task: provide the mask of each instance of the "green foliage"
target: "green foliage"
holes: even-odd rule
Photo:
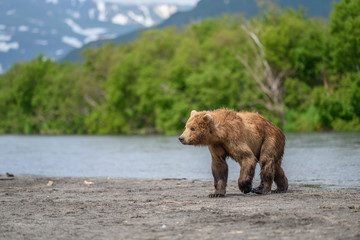
[[[360,76],[357,72],[352,74],[349,74],[343,77],[338,87],[329,91],[324,88],[316,88],[313,93],[315,106],[319,111],[321,125],[326,129],[343,130],[360,130],[359,120],[360,122]]]
[[[330,27],[332,38],[332,45],[333,49],[332,53],[333,57],[333,67],[342,73],[349,71],[355,71],[360,72],[360,5],[360,1],[356,0],[344,0],[338,3],[334,3],[334,10],[331,15],[331,22]]]
[[[288,109],[286,119],[287,117],[287,123],[284,127],[285,132],[286,131],[293,132],[306,132],[317,131],[321,130],[321,127],[319,117],[318,109],[312,105],[311,104],[308,108],[301,112],[294,109]]]
[[[270,17],[266,15],[264,24],[265,28],[260,34],[266,49],[266,57],[275,72],[279,72],[283,70],[287,70],[297,78],[311,86],[322,84],[322,78],[321,71],[323,71],[326,63],[326,58],[328,54],[328,40],[329,38],[327,28],[323,21],[316,19],[309,19],[302,11],[296,12],[290,9]]]
[[[25,133],[29,134],[36,133],[82,133],[86,132],[83,126],[86,108],[82,98],[76,86],[80,77],[79,69],[76,65],[64,64],[59,65],[39,55],[39,57],[28,63],[15,65],[6,75],[1,77],[0,106],[0,111],[2,119],[0,126],[1,132],[6,133]]]
[[[284,83],[284,87],[286,90],[285,98],[284,100],[287,107],[293,109],[297,109],[297,111],[303,111],[307,109],[309,105],[311,98],[311,87],[304,82],[296,78],[287,78]]]
[[[359,9],[359,1],[345,0],[335,6],[330,23],[317,19],[310,19],[301,11],[271,9],[262,15],[248,22],[236,16],[225,16],[215,19],[209,19],[182,29],[172,28],[147,31],[135,42],[118,46],[110,44],[98,49],[87,49],[83,54],[86,61],[81,65],[67,63],[59,64],[41,56],[27,63],[20,63],[14,66],[5,74],[0,76],[0,133],[51,134],[69,134],[80,133],[103,134],[147,134],[152,133],[175,134],[182,130],[191,110],[209,110],[223,107],[241,111],[257,111],[287,131],[352,130],[360,130],[360,126],[359,23],[359,16],[354,9]],[[284,119],[280,117],[269,103],[269,96],[254,78],[254,73],[263,78],[265,87],[272,89],[271,83],[266,81],[264,70],[255,66],[257,62],[267,62],[272,73],[276,76],[280,73],[286,73],[280,84],[280,101],[276,107],[284,112]],[[244,25],[257,35],[265,50],[265,55],[257,54],[253,40],[244,29]],[[248,60],[248,68],[240,62],[239,57]]]

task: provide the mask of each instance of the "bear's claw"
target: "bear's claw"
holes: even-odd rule
[[[287,191],[288,190],[275,189],[277,190],[272,190],[271,193],[286,193]]]
[[[260,194],[264,194],[263,189],[258,187],[256,188],[252,188],[251,191],[253,193]]]
[[[218,198],[225,197],[225,194],[219,194],[213,193],[215,194],[209,194],[209,196],[207,197],[212,198]]]

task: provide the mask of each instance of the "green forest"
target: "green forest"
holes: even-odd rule
[[[267,6],[263,13],[249,20],[240,16],[228,15],[214,19],[209,19],[180,28],[174,27],[144,32],[137,41],[120,45],[109,44],[99,49],[86,49],[83,53],[84,63],[58,63],[40,55],[31,61],[16,64],[6,73],[0,76],[0,133],[39,134],[173,134],[181,132],[192,110],[211,110],[219,108],[227,108],[239,111],[257,111],[286,131],[296,132],[323,131],[360,131],[360,1],[344,0],[335,4],[329,19],[309,18],[304,10],[297,11],[290,9],[281,10],[273,5]]]

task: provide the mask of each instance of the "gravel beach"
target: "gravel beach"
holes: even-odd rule
[[[68,178],[31,177],[0,177],[0,239],[272,239],[360,239],[360,189],[329,190],[310,186],[298,186],[290,185],[288,193],[263,195],[249,194],[241,194],[235,181],[229,181],[226,198],[211,199],[206,196],[213,191],[213,182],[172,179],[156,180]]]

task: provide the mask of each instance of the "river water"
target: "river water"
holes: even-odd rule
[[[177,136],[43,136],[0,135],[0,174],[7,172],[17,175],[30,176],[112,177],[117,178],[136,178],[151,179],[178,178],[211,180],[212,176],[210,167],[211,163],[210,153],[206,147],[184,146],[177,141]],[[360,132],[346,133],[294,133],[286,134],[287,140],[283,164],[284,169],[290,184],[311,185],[328,188],[360,188]],[[238,164],[229,158],[229,180],[236,180],[239,176],[240,168]],[[255,181],[259,181],[259,167],[257,167]]]

